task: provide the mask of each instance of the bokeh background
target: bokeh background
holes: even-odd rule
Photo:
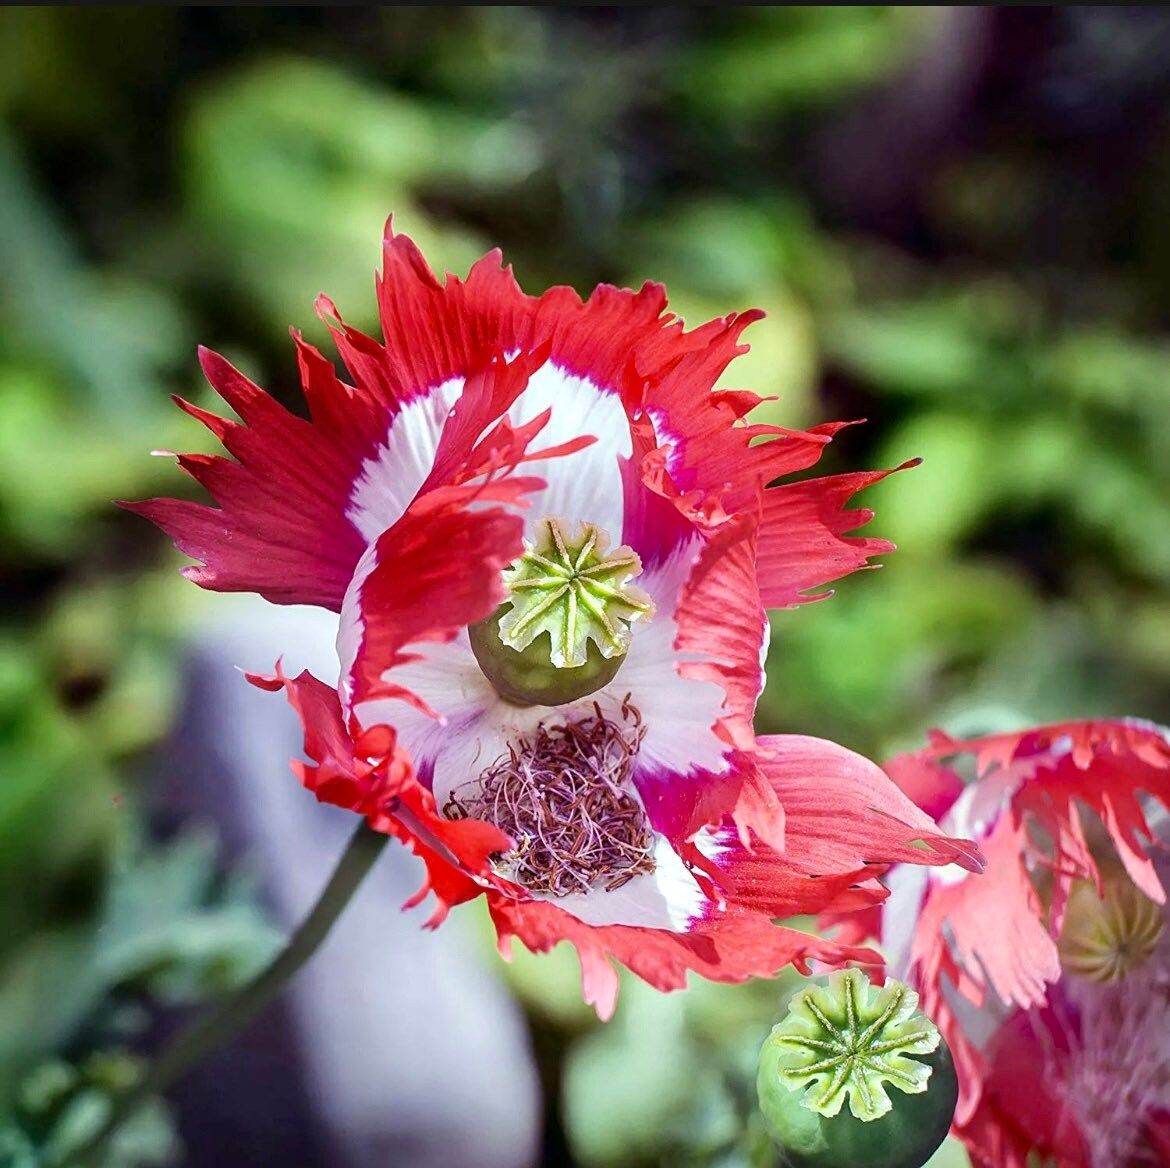
[[[388,211],[439,267],[461,272],[488,247],[501,244],[525,288],[663,279],[688,323],[756,305],[768,312],[724,382],[778,397],[760,412],[788,425],[868,417],[838,437],[821,466],[830,471],[925,460],[866,494],[875,532],[900,544],[883,569],[846,579],[832,599],[775,615],[762,728],[817,733],[880,759],[938,725],[963,732],[1094,713],[1170,718],[1170,14],[1149,7],[793,8],[9,8],[0,13],[0,1165],[58,1165],[185,1008],[222,994],[266,958],[301,906],[288,884],[324,880],[334,823],[264,833],[282,799],[304,799],[282,765],[297,744],[290,725],[249,711],[233,664],[270,665],[287,616],[224,608],[182,581],[162,536],[110,500],[187,489],[172,464],[149,450],[206,448],[198,427],[168,403],[173,391],[210,406],[193,354],[198,341],[223,351],[289,404],[297,402],[289,325],[323,341],[311,300],[326,289],[356,326],[375,327],[372,276]],[[304,1014],[266,1016],[208,1075],[143,1111],[109,1159],[121,1168],[175,1163],[769,1167],[772,1156],[752,1117],[753,1054],[783,1002],[786,981],[661,996],[629,981],[615,1023],[601,1029],[581,1006],[571,956],[498,962],[475,908],[435,935],[395,933],[387,968],[307,1028]],[[316,1064],[353,1013],[389,1020],[357,1034],[328,1075]],[[370,1101],[348,1109],[324,1091],[353,1061]],[[447,1006],[401,1005],[422,981],[447,985]]]

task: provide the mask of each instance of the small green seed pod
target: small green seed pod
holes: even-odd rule
[[[579,523],[574,531],[562,518],[545,517],[534,542],[526,541],[524,553],[502,573],[508,597],[493,615],[469,627],[470,646],[484,674],[504,700],[522,706],[567,704],[604,688],[616,676],[630,647],[630,624],[651,617],[655,607],[649,596],[629,582],[642,571],[639,556],[626,545],[610,551],[607,534],[591,523]]]
[[[484,674],[505,701],[522,706],[538,705],[555,706],[568,703],[595,692],[613,680],[624,661],[625,653],[606,659],[594,643],[587,644],[585,663],[571,667],[557,667],[551,663],[548,636],[533,641],[519,652],[503,642],[499,634],[499,620],[509,610],[503,604],[491,617],[470,626],[468,631],[472,650]]]
[[[757,1085],[760,1106],[770,1135],[780,1147],[785,1168],[920,1168],[945,1139],[958,1098],[957,1078],[950,1052],[934,1024],[918,1010],[918,995],[902,983],[891,981],[877,991],[861,971],[849,970],[833,975],[826,986],[810,986],[793,996],[787,1016],[777,1024],[761,1049]]]

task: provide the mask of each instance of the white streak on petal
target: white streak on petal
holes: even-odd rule
[[[632,443],[626,411],[616,393],[604,391],[587,379],[573,375],[550,362],[537,369],[507,415],[515,425],[526,423],[551,406],[551,419],[533,442],[533,449],[551,447],[590,434],[597,441],[574,454],[525,464],[525,471],[546,479],[547,487],[530,495],[531,505],[526,512],[526,533],[531,539],[541,518],[555,515],[574,523],[586,519],[608,532],[614,545],[620,541],[624,517],[624,494],[618,459],[632,454]]]
[[[663,837],[658,837],[655,849],[656,871],[634,877],[612,892],[598,887],[587,893],[559,897],[539,896],[590,925],[624,925],[686,933],[694,920],[701,918],[710,902],[693,876]]]
[[[723,711],[725,696],[722,686],[710,681],[680,678],[677,666],[696,657],[674,649],[677,627],[674,615],[680,593],[701,548],[698,538],[680,549],[668,560],[640,576],[637,582],[654,600],[658,610],[650,620],[635,624],[627,659],[604,693],[617,703],[629,692],[631,702],[640,712],[647,731],[639,755],[639,765],[652,766],[685,776],[695,770],[718,772],[726,768],[726,746],[711,729]]]
[[[645,410],[652,423],[658,445],[666,447],[666,470],[674,476],[684,469],[678,434],[671,429],[668,414],[661,409],[651,406]]]
[[[363,640],[365,629],[361,606],[361,588],[378,563],[375,546],[371,543],[360,558],[343,599],[337,632],[336,645],[340,666],[339,694],[344,712],[348,713],[352,687],[350,674]]]
[[[507,743],[501,732],[498,708],[502,703],[481,671],[471,651],[464,631],[453,642],[420,644],[411,648],[421,659],[386,672],[385,679],[414,693],[440,716],[436,719],[395,697],[364,701],[354,708],[359,721],[365,727],[382,723],[396,728],[400,744],[408,750],[416,767],[435,766],[434,791],[441,807],[453,788],[472,778],[504,752]]]
[[[889,890],[889,896],[882,906],[881,941],[891,976],[905,980],[908,973],[915,930],[929,884],[928,870],[924,866],[903,864],[891,870],[883,879]]]
[[[384,443],[373,456],[365,460],[354,484],[346,516],[367,541],[371,542],[400,518],[431,471],[443,425],[464,384],[463,378],[452,378],[406,403],[392,420]]]

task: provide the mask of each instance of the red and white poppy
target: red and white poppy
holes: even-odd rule
[[[975,838],[987,860],[987,874],[973,880],[960,868],[894,868],[885,879],[892,892],[885,904],[848,924],[838,938],[856,943],[871,930],[881,936],[891,974],[914,985],[949,1043],[959,1068],[961,1095],[954,1128],[979,1168],[1026,1168],[1036,1159],[1069,1168],[1127,1168],[1170,1163],[1170,945],[1165,890],[1170,872],[1170,734],[1148,721],[1119,720],[1062,724],[961,742],[936,733],[927,750],[894,758],[886,769],[913,800],[937,818],[943,830]]]
[[[234,423],[180,402],[216,434],[233,458],[179,455],[179,461],[219,505],[164,499],[133,504],[201,563],[184,571],[211,590],[256,592],[274,602],[319,604],[339,612],[339,686],[303,676],[253,679],[287,694],[302,716],[311,765],[299,767],[307,787],[406,841],[425,859],[440,921],[451,905],[485,893],[500,934],[542,951],[567,938],[580,950],[587,997],[606,1015],[618,986],[610,954],[664,990],[682,985],[687,969],[732,982],[809,961],[872,960],[871,953],[773,925],[773,918],[872,904],[885,894],[874,878],[892,862],[979,865],[975,850],[945,836],[872,764],[833,744],[798,736],[755,737],[751,723],[764,680],[768,607],[789,607],[893,545],[845,534],[870,518],[845,503],[885,471],[767,484],[813,465],[839,425],[796,431],[744,421],[759,399],[748,392],[712,390],[757,312],[734,314],[688,332],[667,310],[663,287],[599,288],[585,301],[563,286],[527,297],[492,252],[463,279],[437,280],[410,239],[387,230],[378,294],[383,341],[349,328],[328,299],[318,301],[349,374],[344,380],[318,351],[294,334],[309,418],[295,417],[216,354],[201,354],[207,378],[242,420]]]

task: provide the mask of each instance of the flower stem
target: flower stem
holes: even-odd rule
[[[265,969],[212,1012],[193,1021],[164,1048],[135,1087],[116,1099],[103,1127],[68,1161],[72,1168],[96,1165],[111,1135],[149,1098],[164,1092],[193,1066],[221,1045],[231,1040],[280,993],[284,986],[314,954],[377,859],[389,837],[372,829],[364,821],[353,835],[325,888],[307,917],[282,950]]]

